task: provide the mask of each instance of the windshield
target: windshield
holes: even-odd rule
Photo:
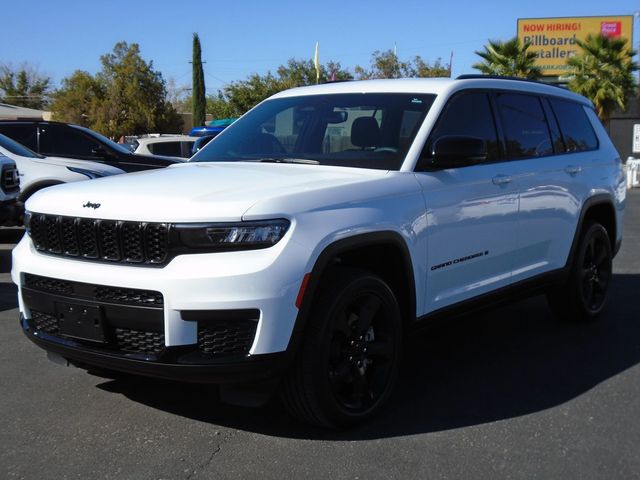
[[[405,156],[435,97],[428,94],[366,93],[350,94],[331,94],[293,97],[268,100],[249,112],[229,127],[218,137],[193,157],[192,162],[238,161],[263,161],[267,162],[315,164],[393,170],[400,169]]]
[[[0,146],[7,150],[11,153],[21,156],[29,158],[45,158],[41,155],[40,155],[21,144],[6,136],[0,133]]]
[[[126,146],[119,144],[100,134],[92,130],[78,125],[74,125],[73,127],[78,129],[98,139],[103,143],[107,144],[111,148],[125,154],[129,154],[132,152]]]

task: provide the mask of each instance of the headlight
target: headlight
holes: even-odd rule
[[[174,235],[179,235],[179,244],[184,247],[196,249],[204,249],[212,251],[258,249],[271,247],[277,243],[287,232],[290,222],[284,218],[275,220],[233,223],[189,224],[177,224],[173,226]]]
[[[30,235],[31,233],[31,223],[32,213],[28,211],[25,211],[23,219],[23,223],[25,228],[26,233]]]
[[[103,177],[105,174],[101,172],[74,167],[67,167],[67,169],[73,172],[81,174],[86,176],[90,179],[94,179]]]

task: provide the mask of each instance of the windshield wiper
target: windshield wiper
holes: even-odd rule
[[[321,163],[316,160],[306,159],[302,158],[270,157],[261,158],[250,160],[251,161],[263,163],[277,163],[296,164],[300,164],[317,165]]]

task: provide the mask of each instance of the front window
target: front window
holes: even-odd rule
[[[435,97],[427,94],[363,94],[359,93],[303,96],[270,100],[260,105],[230,126],[220,137],[195,155],[191,161],[202,162],[231,161],[249,161],[316,164],[391,170],[399,169],[409,148]]]

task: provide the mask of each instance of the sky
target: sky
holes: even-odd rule
[[[197,31],[201,40],[207,93],[212,94],[230,82],[244,79],[252,73],[264,74],[287,62],[289,58],[312,59],[318,41],[320,62],[335,61],[352,70],[355,65],[369,67],[372,51],[396,48],[400,60],[406,60],[418,55],[431,64],[440,57],[447,64],[453,51],[453,76],[465,73],[478,73],[470,66],[479,59],[474,53],[490,39],[504,40],[515,36],[517,18],[608,15],[630,15],[640,11],[640,2],[623,0],[537,0],[533,1],[401,0],[325,0],[318,2],[283,0],[262,1],[120,0],[31,0],[27,2],[0,0],[0,63],[18,67],[26,62],[51,79],[55,86],[78,69],[96,73],[100,68],[100,56],[111,51],[117,42],[139,43],[143,59],[151,61],[166,81],[172,80],[176,85],[188,87],[191,81],[192,34]],[[634,42],[637,49],[639,38],[636,20]]]

